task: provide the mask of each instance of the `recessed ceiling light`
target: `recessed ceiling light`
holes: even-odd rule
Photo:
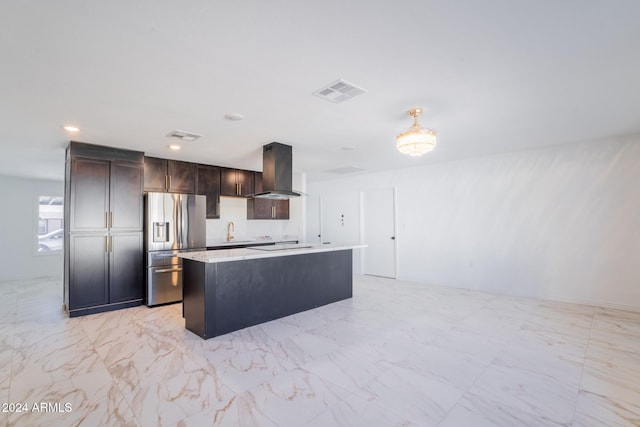
[[[181,146],[177,144],[170,144],[168,147],[173,150],[177,150],[176,151],[181,149]]]
[[[63,128],[67,131],[72,133],[79,132],[80,129],[78,127],[71,125],[65,125]]]
[[[245,117],[244,115],[237,113],[228,113],[224,115],[224,117],[225,119],[231,121],[239,121],[244,119]]]

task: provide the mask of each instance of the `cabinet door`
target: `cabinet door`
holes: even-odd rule
[[[247,200],[247,219],[272,219],[272,202],[270,199],[256,198],[251,198]]]
[[[112,234],[110,239],[109,286],[109,302],[114,303],[139,299],[142,299],[145,285],[144,272],[143,237],[142,232],[134,232],[132,233],[116,233]]]
[[[254,193],[254,172],[246,170],[237,170],[237,178],[239,186],[239,196],[245,197],[249,195]]]
[[[166,191],[167,179],[167,160],[153,157],[144,157],[144,191],[151,192],[162,192]]]
[[[237,171],[236,169],[222,168],[221,171],[221,189],[220,194],[223,196],[231,196],[236,197],[239,195],[238,192]]]
[[[289,219],[289,200],[273,200],[274,214],[274,219]]]
[[[110,213],[109,224],[112,231],[122,231],[126,230],[135,231],[142,231],[143,227],[143,211],[144,207],[143,196],[143,166],[139,164],[128,162],[114,161],[111,163],[110,196]]]
[[[82,234],[70,233],[69,238],[70,263],[69,268],[68,308],[71,310],[107,304],[109,300],[108,285],[108,265],[107,234]]]
[[[220,188],[220,168],[218,167],[205,165],[197,165],[196,195],[204,195],[207,197],[206,206],[206,218],[209,219],[219,218],[220,216],[219,208]]]
[[[187,162],[168,160],[169,192],[178,193],[195,194],[195,173],[196,175],[195,164]]]
[[[262,172],[254,172],[254,193],[259,193],[263,191],[263,187],[262,176],[263,176]]]
[[[104,230],[108,227],[109,195],[109,178],[110,162],[106,160],[100,160],[81,158],[72,158],[71,170],[70,201],[70,232],[77,231]]]

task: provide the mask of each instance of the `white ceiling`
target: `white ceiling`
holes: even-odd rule
[[[261,170],[261,146],[274,140],[294,146],[294,168],[314,180],[335,176],[325,170],[354,166],[368,171],[399,168],[489,154],[640,132],[640,0],[550,0],[536,1],[490,0],[427,1],[341,0],[306,1],[118,0],[1,0],[0,5],[0,142],[4,151],[0,159],[0,174],[63,179],[64,148],[70,139],[138,150],[157,156]],[[425,109],[421,124],[438,131],[438,148],[422,158],[405,157],[395,150],[395,135],[412,125],[406,110],[419,105]],[[312,95],[314,91],[341,78],[368,90],[366,94],[335,105]],[[202,139],[184,145],[179,153],[169,151],[166,134],[175,128],[204,135]],[[77,136],[69,136],[61,127],[69,122],[82,128]],[[223,119],[224,113],[242,113],[246,120],[234,123]]]

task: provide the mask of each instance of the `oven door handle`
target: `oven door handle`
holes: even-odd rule
[[[155,270],[154,272],[157,273],[176,272],[178,272],[183,270],[182,266],[177,268],[172,268]]]

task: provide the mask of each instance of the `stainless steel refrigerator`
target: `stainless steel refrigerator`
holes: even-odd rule
[[[183,194],[148,192],[145,196],[145,253],[147,276],[145,302],[149,306],[182,301],[182,259],[177,256],[180,251],[206,250],[206,196]]]

